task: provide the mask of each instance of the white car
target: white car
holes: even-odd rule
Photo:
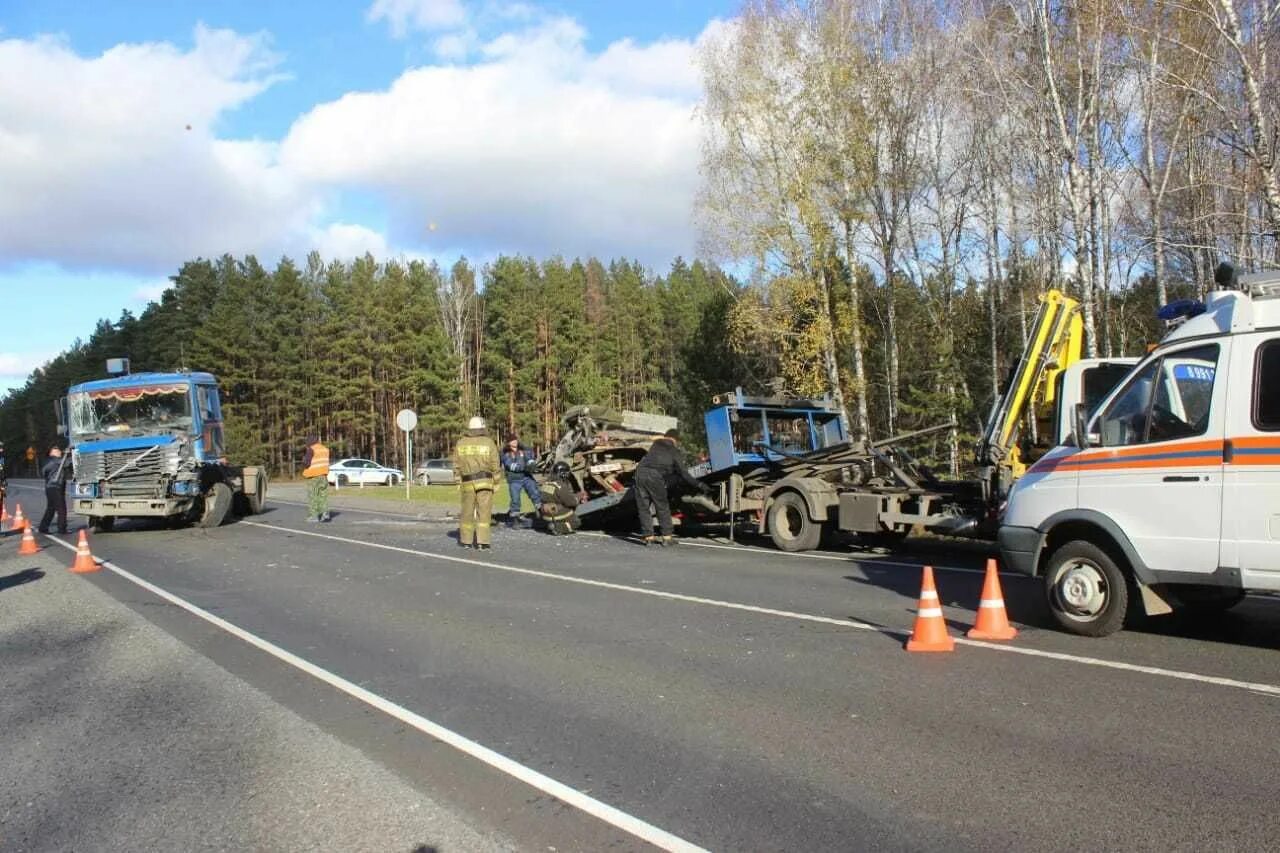
[[[342,486],[353,485],[380,485],[395,486],[403,480],[403,473],[394,469],[382,466],[371,460],[358,458],[341,459],[331,464],[327,478],[330,485]]]

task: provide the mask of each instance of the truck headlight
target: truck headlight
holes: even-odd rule
[[[87,483],[76,483],[74,486],[74,495],[77,497],[92,498],[97,496],[97,483],[85,482]]]

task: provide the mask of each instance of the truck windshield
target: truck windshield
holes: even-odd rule
[[[172,429],[189,429],[192,424],[189,389],[184,385],[150,385],[71,393],[68,398],[70,432],[73,437],[84,437],[102,434],[134,434],[142,432]]]

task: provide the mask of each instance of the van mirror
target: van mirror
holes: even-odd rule
[[[1073,432],[1072,437],[1072,443],[1079,449],[1086,449],[1091,446],[1091,439],[1095,438],[1087,434],[1087,423],[1088,413],[1084,403],[1078,403],[1073,406],[1072,417]]]

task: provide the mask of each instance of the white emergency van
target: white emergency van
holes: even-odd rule
[[[1240,602],[1248,590],[1280,591],[1280,271],[1241,277],[1236,288],[1213,291],[1205,302],[1172,305],[1176,327],[1102,402],[1090,419],[1079,409],[1070,443],[1047,453],[1012,488],[999,533],[1001,556],[1007,568],[1043,578],[1049,607],[1059,625],[1081,635],[1104,636],[1120,629],[1130,608],[1152,615],[1171,612],[1174,607],[1221,611]]]

